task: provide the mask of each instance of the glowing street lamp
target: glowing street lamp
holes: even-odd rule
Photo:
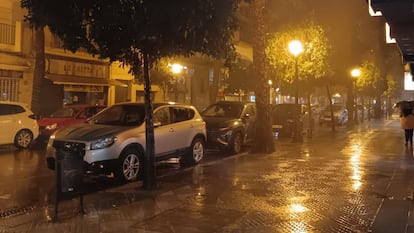
[[[351,71],[351,76],[355,78],[358,78],[361,74],[361,73],[360,69],[356,68]]]
[[[290,42],[289,43],[289,49],[290,53],[296,57],[303,52],[303,50],[302,43],[298,40],[294,40]]]
[[[290,42],[289,41],[288,47],[290,52],[295,58],[295,105],[299,105],[298,80],[299,80],[298,75],[298,56],[303,52],[303,48],[302,43],[298,40],[294,40]],[[298,141],[301,140],[301,136],[299,130],[299,113],[300,115],[299,111],[295,116],[295,132],[294,141]],[[298,106],[299,110],[300,112],[300,106],[299,108]]]
[[[182,72],[182,70],[186,68],[185,66],[184,68],[184,66],[180,64],[174,63],[175,64],[170,64],[171,70],[173,74],[178,74]]]
[[[294,40],[290,42],[288,46],[289,48],[290,53],[295,57],[295,89],[296,87],[295,94],[295,103],[298,104],[299,104],[298,97],[298,57],[303,51],[302,43],[301,42],[297,40]]]
[[[273,94],[273,87],[272,89],[273,82],[272,80],[268,80],[269,90],[269,103],[272,104],[273,100],[272,102]]]
[[[358,123],[358,112],[357,101],[357,97],[356,82],[358,78],[359,77],[361,76],[361,72],[360,69],[356,68],[355,68],[351,70],[351,76],[355,79],[353,80],[354,98],[354,117],[355,123]]]
[[[177,63],[172,63],[174,64],[168,64],[169,69],[170,67],[171,72],[173,75],[173,77],[175,85],[174,89],[175,101],[179,101],[180,94],[184,95],[182,101],[185,102],[186,96],[185,91],[183,94],[183,85],[186,85],[184,79],[185,78],[180,75],[184,72],[183,71],[187,69],[187,67],[181,64]],[[181,81],[181,82],[178,81],[182,80]]]

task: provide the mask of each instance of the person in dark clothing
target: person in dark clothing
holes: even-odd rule
[[[402,112],[400,120],[401,124],[401,128],[404,129],[405,139],[405,145],[407,146],[409,142],[412,147],[413,140],[414,122],[414,116],[411,108],[404,108]]]

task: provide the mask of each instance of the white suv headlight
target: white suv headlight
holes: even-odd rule
[[[105,148],[110,146],[114,143],[116,142],[117,138],[114,136],[108,136],[110,137],[103,138],[95,141],[91,143],[90,148],[91,150],[95,150]]]

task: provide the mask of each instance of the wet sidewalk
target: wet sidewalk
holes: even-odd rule
[[[79,198],[74,198],[60,202],[58,214],[59,220],[56,224],[50,221],[53,211],[53,204],[27,211],[27,214],[11,216],[0,220],[0,232],[118,232],[167,233],[202,233],[321,232],[414,232],[413,204],[414,172],[413,150],[403,146],[403,135],[396,120],[369,122],[354,129],[340,128],[335,135],[324,132],[315,133],[313,138],[301,143],[294,143],[287,141],[277,141],[275,153],[269,154],[243,154],[180,170],[157,178],[158,187],[152,191],[141,190],[141,182],[132,183],[84,195],[84,215],[79,214]],[[49,199],[45,203],[52,203]]]

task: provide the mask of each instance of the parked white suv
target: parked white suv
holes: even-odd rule
[[[141,175],[146,147],[145,126],[145,104],[132,102],[113,105],[105,109],[88,120],[88,123],[73,125],[55,132],[50,138],[47,149],[47,160],[49,169],[54,169],[55,159],[55,153],[58,149],[71,152],[71,148],[80,148],[83,158],[85,171],[103,174],[114,173],[116,177],[123,181],[132,181]],[[154,103],[153,122],[154,126],[155,156],[156,161],[172,158],[180,158],[180,163],[195,164],[202,160],[205,152],[206,128],[204,121],[195,107],[189,105],[172,103]]]
[[[38,136],[39,132],[39,127],[36,120],[35,116],[31,110],[23,103],[4,101],[0,101],[0,127],[1,131],[0,136],[0,144],[14,144],[18,148],[25,149],[29,147],[32,143]]]

